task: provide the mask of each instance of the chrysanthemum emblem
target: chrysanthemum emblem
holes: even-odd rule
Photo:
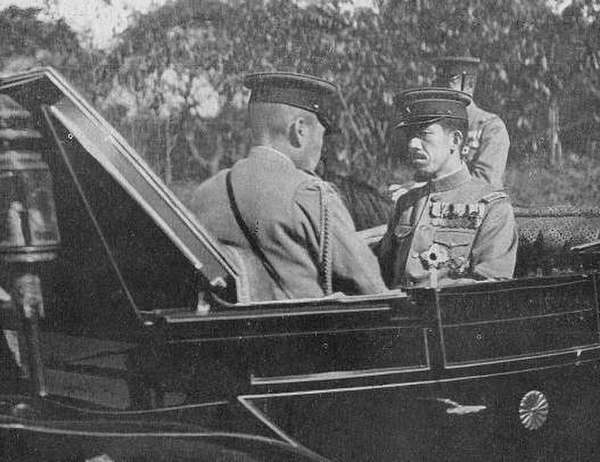
[[[519,415],[521,422],[526,429],[531,430],[537,430],[546,422],[549,412],[549,404],[545,395],[541,391],[533,390],[525,394],[521,400],[519,406]]]
[[[433,268],[438,268],[442,266],[448,262],[449,258],[448,252],[445,247],[441,246],[437,244],[433,244],[429,249],[425,251],[420,254],[420,258],[426,268],[430,269]]]

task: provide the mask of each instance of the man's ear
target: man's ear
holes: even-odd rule
[[[456,151],[459,152],[464,140],[464,136],[462,132],[458,130],[454,130],[452,134],[452,142],[455,146],[456,147]]]
[[[293,147],[298,149],[302,147],[304,138],[306,135],[306,129],[307,131],[306,123],[304,119],[298,116],[290,125],[288,131],[288,136],[290,143]]]

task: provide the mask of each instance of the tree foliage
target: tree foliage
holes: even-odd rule
[[[169,183],[190,178],[204,179],[246,154],[245,105],[248,93],[241,83],[246,72],[280,70],[311,73],[334,80],[340,86],[339,123],[342,135],[326,144],[325,170],[355,176],[379,186],[393,179],[407,179],[410,174],[399,166],[401,146],[391,127],[395,116],[393,96],[402,89],[429,84],[433,77],[432,57],[469,52],[482,59],[481,75],[475,98],[481,106],[503,116],[512,139],[511,161],[561,164],[565,152],[596,153],[600,120],[600,9],[597,0],[574,0],[559,16],[542,0],[403,0],[379,0],[379,11],[360,9],[353,11],[343,8],[350,0],[314,0],[303,9],[291,0],[173,0],[155,11],[137,16],[133,24],[118,37],[118,44],[108,51],[83,50],[64,21],[40,23],[33,10],[5,9],[1,14],[4,60],[25,57],[32,63],[52,64],[72,77]]]
[[[78,36],[63,19],[48,21],[40,20],[40,8],[29,8],[23,9],[13,6],[0,11],[0,57],[1,63],[0,70],[4,73],[23,71],[35,67],[52,66],[58,69],[80,88],[94,102],[100,88],[102,53],[96,50],[87,50],[81,47]]]

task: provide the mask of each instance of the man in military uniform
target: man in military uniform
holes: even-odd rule
[[[469,125],[467,138],[464,151],[467,164],[473,176],[486,180],[493,188],[503,188],[503,178],[506,166],[510,144],[509,136],[504,123],[497,115],[483,110],[472,101],[467,108],[467,113]],[[478,58],[467,56],[459,56],[457,57],[447,57],[436,60],[436,84],[442,86],[465,92],[472,97],[475,89],[480,61]]]
[[[423,88],[404,92],[398,100],[401,114],[397,129],[405,130],[410,160],[421,178],[427,179],[425,184],[410,190],[397,200],[395,210],[379,249],[380,261],[384,277],[389,287],[406,286],[434,286],[490,279],[511,278],[514,269],[517,247],[517,235],[513,211],[506,192],[494,190],[486,181],[472,176],[461,158],[461,151],[467,126],[467,105],[471,102],[468,94],[444,88]]]
[[[320,160],[324,133],[332,128],[327,109],[338,90],[330,82],[311,76],[289,73],[260,73],[247,76],[243,84],[252,91],[249,104],[249,118],[252,135],[252,147],[247,157],[204,183],[195,191],[191,207],[201,221],[234,256],[247,279],[250,300],[266,300],[292,298],[321,297],[334,291],[355,294],[375,293],[386,290],[376,258],[364,242],[359,239],[349,213],[332,187],[312,173]]]

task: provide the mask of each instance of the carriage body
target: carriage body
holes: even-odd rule
[[[599,450],[596,436],[600,428],[598,393],[600,356],[599,279],[593,245],[583,253],[569,254],[569,271],[525,270],[519,279],[442,288],[423,288],[369,296],[352,296],[238,304],[233,296],[243,280],[215,242],[124,141],[53,69],[42,69],[1,80],[0,91],[28,110],[43,141],[42,153],[52,175],[61,246],[56,259],[38,269],[44,293],[44,317],[39,322],[45,393],[30,392],[26,376],[2,384],[0,431],[6,458],[60,460],[67,458],[120,460],[331,460],[463,459],[494,456],[500,459],[572,457],[591,460]],[[549,245],[536,237],[530,244],[540,253]],[[215,290],[226,299],[206,297]],[[2,323],[5,334],[12,326]]]

